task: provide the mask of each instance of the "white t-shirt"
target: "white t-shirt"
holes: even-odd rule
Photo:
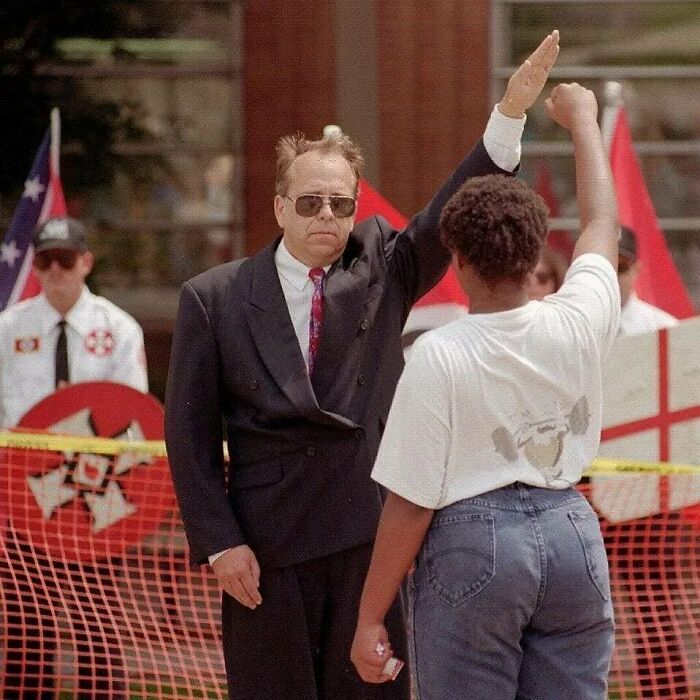
[[[575,484],[598,451],[601,422],[601,362],[613,346],[619,322],[620,296],[615,270],[604,257],[589,253],[574,260],[558,293],[512,310],[488,314],[471,314],[422,336],[416,343],[397,388],[372,477],[393,492],[421,506],[435,509],[518,481],[557,490]]]
[[[662,328],[670,327],[678,324],[678,319],[661,309],[641,300],[633,292],[622,309],[620,320],[619,336],[628,336],[657,331]]]
[[[55,350],[61,316],[50,304],[43,294],[13,305],[0,314],[0,427],[14,427],[23,415],[38,402],[53,392],[55,385]],[[94,295],[85,287],[78,300],[65,316],[70,378],[71,383],[90,381],[111,381],[128,385],[142,392],[148,391],[148,385],[142,329],[132,317],[105,298]]]

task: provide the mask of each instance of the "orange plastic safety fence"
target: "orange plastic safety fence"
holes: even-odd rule
[[[24,449],[0,450],[0,697],[119,698],[226,698],[226,687],[219,632],[220,593],[215,580],[207,570],[188,566],[186,544],[165,459],[140,455],[85,455]]]
[[[616,523],[601,521],[608,556],[616,621],[616,646],[609,676],[609,697],[624,700],[644,698],[683,700],[700,698],[700,526],[695,510],[661,512],[650,516]]]
[[[220,594],[215,580],[206,568],[191,568],[187,561],[186,545],[165,460],[144,455],[86,455],[75,453],[13,448],[0,450],[0,698],[24,697],[165,698],[226,698],[226,684],[220,644],[219,615]],[[622,700],[641,698],[695,698],[699,696],[700,602],[700,526],[683,512],[669,512],[615,524],[602,522],[608,551],[617,628],[617,645],[610,673],[610,697]]]

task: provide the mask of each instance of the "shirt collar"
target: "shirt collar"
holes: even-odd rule
[[[39,316],[42,326],[41,331],[44,335],[54,329],[62,318],[60,314],[49,302],[44,292],[37,295],[37,303],[41,305]],[[93,296],[85,284],[82,291],[76,302],[68,312],[65,317],[67,324],[82,333],[84,330],[82,320],[83,316],[82,311],[89,302],[89,299]]]
[[[313,284],[308,275],[310,267],[293,257],[284,244],[284,239],[282,239],[279,244],[275,253],[274,258],[278,273],[283,277],[298,291],[302,291],[308,283]],[[331,266],[329,265],[323,268],[326,274]]]
[[[41,334],[48,334],[58,323],[61,319],[61,315],[56,310],[49,302],[44,292],[41,292],[37,297],[37,302],[40,306],[39,315],[41,326]]]
[[[76,302],[66,314],[65,319],[68,325],[71,326],[81,333],[85,333],[86,329],[83,322],[85,318],[83,311],[88,304],[92,294],[84,284],[81,294]]]

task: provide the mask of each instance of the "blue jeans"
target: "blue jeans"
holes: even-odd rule
[[[597,517],[585,498],[576,489],[552,490],[516,484],[454,503],[436,512],[420,553],[411,587],[412,658],[420,700],[603,700],[607,695],[607,676],[614,643],[614,626],[607,559]]]

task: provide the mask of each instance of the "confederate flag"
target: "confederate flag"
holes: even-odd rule
[[[47,218],[66,216],[66,206],[59,175],[60,122],[57,109],[53,109],[51,116],[51,126],[47,131],[36,155],[28,177],[25,182],[23,193],[17,206],[11,223],[0,245],[0,311],[17,301],[34,296],[40,292],[40,285],[32,270],[33,250],[31,240],[33,229]]]

